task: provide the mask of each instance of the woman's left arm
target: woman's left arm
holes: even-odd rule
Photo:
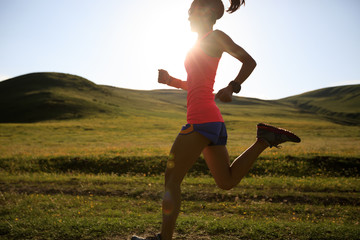
[[[235,58],[242,62],[242,66],[236,78],[234,79],[235,83],[242,84],[250,75],[253,71],[256,66],[256,61],[241,47],[236,44],[232,40],[229,36],[222,32],[217,30],[216,39],[220,48],[221,52],[226,52]],[[218,98],[222,101],[226,102],[230,102],[232,94],[234,89],[233,89],[232,85],[228,85],[228,86],[220,90],[216,96]]]

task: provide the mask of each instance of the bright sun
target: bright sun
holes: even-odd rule
[[[159,59],[157,59],[162,68],[166,69],[173,75],[183,79],[186,78],[186,74],[184,66],[184,61],[187,53],[196,41],[197,35],[191,31],[190,26],[188,19],[188,11],[191,1],[176,1],[177,3],[172,2],[166,6],[165,5],[166,11],[160,11],[164,13],[159,24],[162,28],[157,29],[159,36],[164,36],[160,41],[158,46],[161,50],[161,54],[159,54]]]
[[[138,39],[140,38],[142,43],[137,45],[141,47],[138,51],[146,52],[147,64],[146,68],[159,69],[164,69],[174,76],[186,80],[186,72],[184,66],[184,61],[187,53],[196,41],[197,35],[196,33],[191,32],[190,25],[188,19],[188,11],[191,1],[151,1],[152,3],[156,2],[156,4],[151,4],[152,7],[145,12],[148,19],[139,19],[141,22],[136,26],[138,29],[140,23],[143,30],[140,36],[135,37]]]
[[[133,18],[134,21],[129,24],[131,33],[131,42],[130,44],[132,55],[126,56],[129,68],[122,70],[130,74],[124,79],[130,79],[136,83],[136,89],[148,89],[171,88],[157,82],[158,69],[164,69],[168,71],[170,75],[186,81],[187,75],[184,65],[186,55],[191,48],[195,44],[197,37],[197,33],[192,32],[188,18],[188,10],[191,4],[192,0],[171,1],[157,0],[153,0],[147,2],[139,8],[136,9],[136,17]],[[220,79],[220,81],[216,81],[214,87],[215,92],[224,87],[232,79],[237,75],[240,64],[235,60],[226,54],[224,54],[220,62],[218,72],[216,79]],[[226,66],[226,71],[221,70]]]
[[[131,46],[135,46],[132,50],[132,55],[127,57],[135,67],[131,72],[129,79],[133,78],[137,83],[136,89],[146,89],[169,88],[165,85],[156,82],[158,72],[157,69],[164,69],[168,71],[170,75],[186,81],[187,75],[184,65],[186,55],[191,48],[195,44],[197,37],[197,33],[192,32],[188,18],[188,10],[191,4],[192,0],[172,1],[154,0],[149,2],[140,9],[137,9],[137,17],[131,25]],[[227,64],[227,71],[218,71],[217,77],[227,80],[236,76],[236,71],[230,71],[233,65],[238,72],[238,62],[231,61],[227,61],[228,56],[224,55],[218,69]],[[219,80],[219,83],[215,83],[214,88],[217,91],[224,86],[224,82]],[[230,77],[221,75],[222,72],[231,74]]]

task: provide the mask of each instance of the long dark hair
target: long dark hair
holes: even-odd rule
[[[231,4],[231,5],[227,11],[227,12],[232,13],[236,11],[241,5],[245,5],[245,0],[230,0]]]
[[[214,23],[223,16],[225,10],[223,2],[220,0],[194,0],[189,10],[189,15],[195,8],[199,7],[201,8],[206,7],[210,9],[212,13],[213,17]],[[229,0],[231,4],[229,8],[228,7],[227,12],[232,13],[236,11],[241,5],[245,5],[245,0]]]

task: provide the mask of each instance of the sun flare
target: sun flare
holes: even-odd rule
[[[182,2],[175,4],[171,2],[171,7],[164,7],[168,10],[160,11],[164,14],[159,18],[160,22],[156,25],[161,27],[156,29],[157,35],[162,37],[154,39],[154,44],[160,50],[154,60],[159,66],[161,68],[168,70],[170,73],[179,78],[185,78],[186,74],[184,66],[184,61],[187,53],[196,41],[197,34],[192,32],[190,26],[188,19],[188,6],[187,2]],[[176,9],[176,11],[170,10],[168,9]]]
[[[149,9],[144,9],[143,16],[146,16],[146,20],[140,19],[135,23],[134,28],[143,29],[142,31],[138,31],[138,36],[134,36],[134,41],[137,42],[135,51],[141,51],[146,59],[147,65],[141,67],[148,69],[157,74],[157,69],[165,69],[172,75],[185,80],[186,78],[186,72],[184,66],[184,62],[186,55],[197,39],[197,34],[192,32],[190,26],[188,19],[188,9],[190,5],[190,1],[169,2],[159,1],[159,4],[153,4],[149,5]]]

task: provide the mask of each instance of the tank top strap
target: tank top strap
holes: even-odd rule
[[[212,30],[208,32],[198,39],[197,42],[199,42],[204,39],[210,34],[214,31]]]

